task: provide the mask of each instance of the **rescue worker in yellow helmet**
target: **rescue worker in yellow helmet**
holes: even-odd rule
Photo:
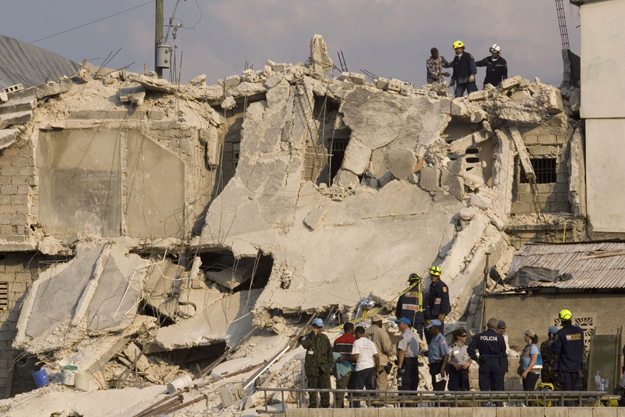
[[[441,269],[437,266],[432,266],[429,273],[431,281],[427,297],[425,317],[428,320],[438,320],[441,322],[440,331],[444,336],[444,322],[446,315],[450,314],[451,308],[449,298],[449,290],[446,284],[440,279],[441,273]],[[433,336],[428,332],[426,332],[426,339],[429,345]]]
[[[551,350],[553,354],[557,355],[555,366],[558,381],[561,385],[563,391],[578,391],[577,384],[579,377],[579,372],[582,368],[584,349],[584,334],[581,328],[572,324],[572,313],[567,309],[560,311],[559,317],[563,327],[555,334],[554,342],[551,346]]]
[[[461,41],[456,41],[453,45],[456,55],[451,63],[453,70],[450,86],[455,86],[455,97],[462,97],[466,91],[468,93],[479,91],[475,82],[475,76],[477,73],[477,67],[474,57],[470,54],[465,52],[465,44]]]

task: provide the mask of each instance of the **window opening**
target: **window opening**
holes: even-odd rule
[[[545,159],[530,159],[532,166],[536,176],[536,183],[539,184],[555,183],[557,179],[556,162],[556,158],[549,158]],[[521,165],[521,174],[520,183],[529,183],[528,179]]]

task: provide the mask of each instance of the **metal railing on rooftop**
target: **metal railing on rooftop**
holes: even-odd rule
[[[412,391],[378,390],[328,389],[267,388],[258,386],[257,390],[264,392],[265,412],[268,412],[268,396],[276,392],[280,393],[281,413],[286,411],[285,393],[292,393],[298,409],[304,407],[307,393],[345,393],[351,405],[360,402],[364,402],[369,406],[429,406],[478,407],[505,403],[506,406],[546,407],[555,406],[597,407],[604,403],[620,399],[619,395],[611,395],[605,392],[577,391],[491,391],[487,392],[473,391],[460,391],[456,392],[444,391]]]

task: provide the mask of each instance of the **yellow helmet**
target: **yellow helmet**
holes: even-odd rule
[[[440,276],[441,274],[441,270],[439,266],[433,266],[432,268],[431,266],[430,273],[431,275]]]
[[[462,48],[466,47],[465,46],[462,41],[455,41],[453,44],[453,49]]]
[[[564,321],[570,321],[572,318],[572,314],[569,310],[563,309],[565,310],[561,310],[559,314],[559,318]]]

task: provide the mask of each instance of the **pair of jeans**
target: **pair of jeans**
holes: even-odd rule
[[[370,368],[367,368],[359,371],[355,371],[353,375],[353,389],[357,390],[361,390],[365,389],[370,390],[374,390],[374,380],[376,371],[374,367]],[[353,401],[353,408],[360,408],[360,401]],[[360,397],[362,394],[354,394],[354,397]]]

